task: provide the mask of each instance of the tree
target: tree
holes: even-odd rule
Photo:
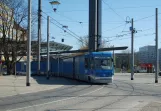
[[[131,53],[130,49],[126,49],[128,50],[123,50],[122,53],[128,56],[127,57],[128,68],[130,68],[131,60]],[[134,50],[134,65],[137,65],[138,67],[139,63],[139,59],[138,55],[139,53]]]
[[[25,0],[1,0],[0,3],[0,26],[1,24],[0,33],[1,35],[0,40],[1,46],[0,50],[2,54],[3,53],[5,60],[5,61],[7,68],[7,73],[9,74],[13,74],[14,70],[15,63],[20,60],[23,56],[19,56],[19,54],[24,53],[26,53],[27,49],[27,26],[28,8],[26,4]],[[34,22],[33,20],[32,22]]]
[[[88,36],[82,36],[84,37],[79,37],[78,43],[81,50],[82,49],[87,48],[88,50],[88,42],[89,44],[88,40],[89,40]],[[109,44],[104,40],[102,40],[102,45],[101,43],[102,48],[109,47]]]
[[[130,58],[131,54],[130,56],[131,53],[129,48],[127,49],[122,51],[123,55],[124,53],[124,58],[123,59],[125,62],[127,69],[131,68],[130,67],[130,66],[131,60],[130,62],[131,58],[130,60],[131,56]],[[121,61],[122,61],[122,60],[121,59]]]

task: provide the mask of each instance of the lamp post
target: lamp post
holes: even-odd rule
[[[50,65],[50,45],[49,34],[50,30],[49,32],[50,28],[49,30],[50,17],[48,15],[47,20],[47,78],[49,81],[49,77]],[[61,4],[57,1],[53,1],[49,3],[52,5],[57,5]],[[54,10],[56,10],[55,8]]]
[[[31,67],[31,62],[30,64],[31,60],[30,58],[31,56],[31,0],[28,0],[28,37],[27,50],[27,68],[26,81],[26,86],[30,86],[30,81]]]
[[[56,5],[57,7],[53,7],[54,12],[58,11],[57,10],[58,4],[59,6],[60,2],[56,0],[52,1],[49,3],[53,6]]]

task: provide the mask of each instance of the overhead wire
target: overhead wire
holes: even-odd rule
[[[118,16],[124,21],[125,21],[123,17],[116,12],[111,6],[110,8],[110,5],[103,0],[102,0],[104,4],[106,4],[109,8],[110,9]]]
[[[110,38],[121,37],[126,36],[132,33],[127,33],[125,34],[117,34],[114,36],[108,36],[110,37],[101,36],[104,38]]]
[[[124,7],[114,8],[117,9],[122,9],[135,8],[144,8],[148,7],[146,8],[153,7],[157,7],[161,6],[161,5],[157,5],[151,6],[153,5],[149,6],[140,6],[132,7],[134,6],[128,7]],[[81,11],[88,11],[88,9],[84,10],[72,10],[60,11],[57,12],[68,12]],[[102,9],[105,10],[109,10],[110,8],[106,9]],[[45,7],[44,5],[43,7]],[[49,1],[50,3],[50,0]]]
[[[149,6],[141,6],[132,7],[134,6],[128,7],[124,7],[114,8],[117,9],[122,9],[135,8],[146,8],[147,7],[147,8],[151,7],[155,7],[153,8],[157,7],[161,6],[161,5],[157,5],[151,6],[153,5]],[[56,12],[68,12],[81,11],[88,11],[88,9],[86,10],[73,10],[59,11]],[[52,10],[50,10],[46,8],[46,7],[42,5],[42,7],[44,7],[46,9],[50,11],[54,11]],[[106,9],[102,9],[105,10],[110,10],[110,8]],[[34,4],[39,5],[37,3]]]
[[[78,21],[74,20],[66,16],[56,13],[56,14],[64,17],[68,19],[69,20],[73,20],[70,22],[74,22],[79,23],[82,25],[81,23],[85,23],[86,22]],[[52,10],[50,10],[43,6],[44,8],[50,11],[50,13],[54,11]],[[43,13],[47,14],[48,13],[43,11]],[[59,12],[58,10],[57,12]]]
[[[80,40],[77,37],[79,37],[78,35],[73,32],[74,32],[68,29],[67,29],[69,32],[66,33],[70,34],[71,36],[76,37],[77,40]],[[114,9],[109,6],[109,4],[108,4],[103,0],[103,1],[109,7],[109,9],[111,9],[115,14],[117,14],[119,17],[124,20]],[[147,16],[147,17],[145,17],[135,20],[134,22],[140,21],[155,16],[155,15]],[[111,29],[109,29],[105,31],[110,31],[116,29],[124,25],[126,25],[124,27],[123,30],[125,29],[127,24],[122,24],[120,25]],[[61,23],[51,17],[57,23],[60,25],[63,26]],[[63,30],[65,30],[63,28],[55,24],[55,23],[52,23]],[[142,31],[143,32],[144,31],[150,30],[154,28],[149,28],[149,29],[146,29]],[[73,20],[71,22],[78,22],[78,21],[73,21]],[[125,8],[130,8],[130,7],[125,7]],[[44,12],[43,13],[45,13],[46,15],[49,15]],[[110,38],[116,37],[116,36],[114,36]],[[149,7],[149,6],[145,6],[145,7]],[[134,8],[134,7],[131,7],[131,8]],[[135,37],[137,37],[136,35]],[[59,15],[61,15],[59,14]],[[71,33],[73,33],[71,34]],[[120,36],[122,36],[120,35]],[[67,17],[66,17],[67,18]],[[68,18],[69,19],[69,18]],[[70,19],[71,20],[71,19]],[[70,33],[69,33],[70,32]],[[125,35],[124,35],[125,36]]]
[[[148,33],[150,34],[138,35],[140,36],[135,36],[135,38],[147,36],[156,34],[154,33]],[[127,37],[125,38],[119,38],[121,39],[116,38],[108,41],[108,42],[113,41],[117,39],[118,40],[130,39],[132,37]]]
[[[63,27],[63,26],[65,26],[50,16],[50,18]],[[65,29],[69,31],[79,38],[81,37],[79,36],[68,28]],[[45,13],[48,17],[49,15],[44,12],[42,13]],[[65,30],[63,28],[61,29]]]
[[[82,40],[78,38],[72,34],[67,31],[65,32],[67,33],[78,40],[80,41]],[[64,31],[64,29],[58,25],[51,21],[49,22],[53,24],[62,30]],[[43,16],[42,17],[46,19],[48,19]]]
[[[65,17],[65,18],[74,22],[80,23],[84,23],[82,21],[78,21],[74,20],[73,19],[61,14],[57,13],[55,14],[59,15]]]
[[[126,23],[122,24],[113,28],[105,30],[105,32],[108,31],[110,31],[121,27],[125,25],[125,24]]]
[[[142,30],[142,32],[150,30],[155,29],[155,26],[154,28],[150,28]],[[161,25],[158,25],[159,28]]]
[[[156,15],[149,15],[151,16],[147,16],[133,21],[135,22],[143,20],[154,16]]]
[[[142,6],[130,7],[126,7],[114,8],[117,9],[123,9],[136,8],[144,8],[148,7],[146,8],[152,7],[156,7],[161,6],[161,5],[157,5],[155,6]]]
[[[89,22],[77,21],[72,19],[66,16],[56,13],[57,14],[61,16],[63,16],[69,20],[72,20],[70,21],[65,21],[68,22],[73,22],[78,23],[82,25],[82,23],[85,24],[83,23],[87,23]],[[44,8],[50,11],[51,12],[50,13],[54,11],[52,10],[50,10],[43,6]],[[46,14],[49,13],[49,12],[46,12],[42,11]],[[120,20],[119,24],[121,22]],[[61,11],[56,11],[59,12]],[[109,22],[111,23],[110,20]],[[104,22],[103,24],[105,24]],[[117,12],[116,11],[116,13],[117,13]],[[61,21],[62,21],[62,20],[61,19]],[[118,23],[118,22],[117,21],[117,23]]]

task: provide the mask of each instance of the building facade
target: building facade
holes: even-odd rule
[[[149,46],[140,47],[139,50],[139,62],[142,63],[150,63],[155,64],[156,56],[155,46],[153,46],[147,45]]]

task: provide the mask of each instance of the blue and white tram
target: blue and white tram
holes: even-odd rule
[[[106,52],[90,52],[92,53],[87,53],[82,55],[71,57],[68,58],[60,61],[54,60],[50,61],[50,74],[57,75],[74,79],[90,82],[95,83],[112,83],[113,80],[114,70],[113,62],[112,53]],[[17,72],[21,72],[26,71],[24,67],[25,62],[19,63],[17,63],[17,68],[16,66]],[[37,61],[33,61],[31,65],[31,72],[34,74],[37,70]],[[46,61],[42,61],[41,64],[41,72],[45,72],[42,74],[46,74],[46,68],[47,64]]]
[[[63,76],[72,78],[76,79],[90,82],[95,83],[112,83],[113,80],[114,70],[113,62],[112,53],[106,52],[90,52],[92,53],[83,54],[85,55],[78,56],[71,58],[65,59],[63,62]]]

